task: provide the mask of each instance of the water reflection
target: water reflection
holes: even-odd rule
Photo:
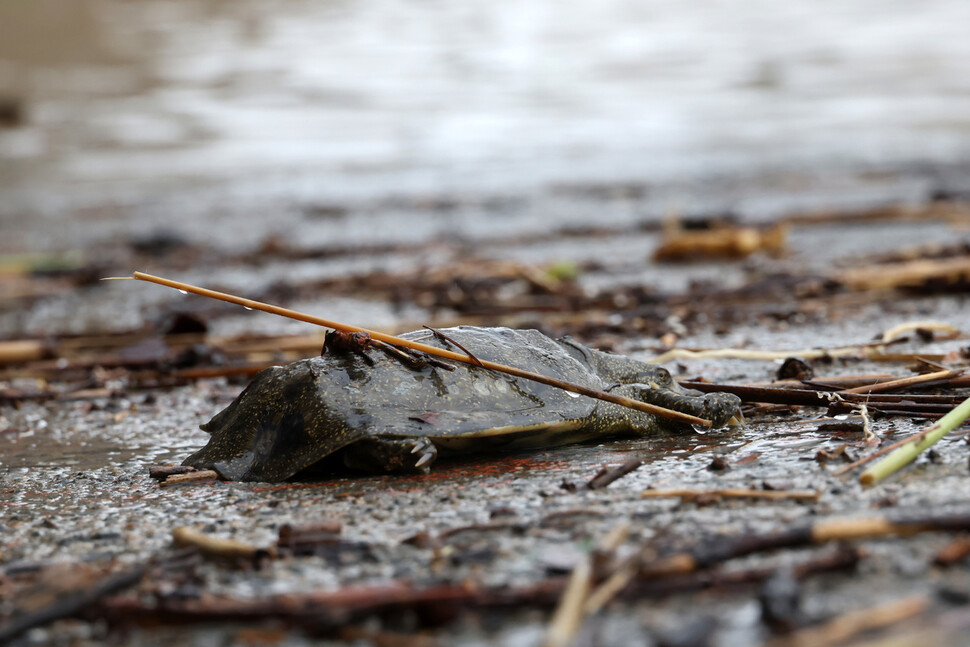
[[[0,95],[24,102],[23,125],[0,131],[0,167],[7,179],[53,174],[84,180],[149,180],[317,169],[339,174],[394,173],[398,183],[470,181],[527,182],[559,176],[664,175],[825,159],[879,160],[958,156],[970,149],[970,79],[963,64],[970,56],[970,44],[963,34],[970,10],[961,0],[876,5],[862,0],[824,7],[807,0],[735,4],[635,2],[631,0],[567,4],[548,2],[456,3],[391,0],[322,3],[195,0],[77,0],[73,2],[0,0]]]

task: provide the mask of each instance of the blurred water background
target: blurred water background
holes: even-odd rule
[[[312,209],[318,218],[389,197],[442,200],[442,196],[531,196],[573,186],[628,188],[641,199],[640,213],[705,207],[698,186],[720,193],[770,175],[775,183],[856,200],[921,199],[937,185],[941,173],[963,187],[970,154],[970,4],[964,0],[882,1],[643,2],[638,0],[473,2],[430,0],[278,0],[0,0],[0,251],[60,249],[166,223],[193,237],[220,235],[237,244],[253,243],[268,231],[286,232]],[[418,236],[462,228],[462,215],[397,213],[391,204],[377,222],[411,219]],[[538,210],[541,222],[597,221],[597,213],[574,214],[555,205]],[[500,200],[486,209],[509,228],[529,218]],[[907,179],[879,189],[879,175],[902,170]],[[339,230],[374,236],[374,225],[345,225]],[[781,208],[768,199],[762,211]],[[477,211],[464,219],[482,222]]]

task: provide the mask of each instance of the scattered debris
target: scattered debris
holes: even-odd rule
[[[189,471],[178,473],[174,473],[165,477],[159,484],[162,487],[166,487],[190,484],[200,484],[215,481],[220,479],[220,475],[214,470],[202,470],[193,468]]]
[[[665,228],[663,241],[653,253],[653,260],[661,262],[680,261],[696,262],[703,260],[744,258],[758,252],[763,252],[772,256],[779,256],[785,252],[788,229],[787,223],[778,223],[764,229],[726,225],[719,225],[707,230],[685,230],[680,228],[676,221],[672,221]]]
[[[339,536],[342,530],[342,522],[335,520],[325,520],[312,523],[299,525],[285,524],[280,527],[277,548],[287,551],[295,555],[313,554],[320,546],[330,546],[339,541]]]
[[[934,564],[945,567],[953,566],[965,562],[970,555],[970,539],[965,538],[961,538],[953,541],[939,551],[934,559]]]
[[[807,647],[824,647],[843,644],[848,640],[864,632],[888,627],[923,613],[929,608],[931,601],[927,595],[916,595],[885,603],[866,609],[850,611],[819,626],[804,629],[786,635],[769,645]]]
[[[847,444],[843,443],[833,450],[821,449],[815,454],[815,460],[820,463],[824,463],[830,461],[840,460],[844,462],[854,462],[855,460],[849,452],[849,447]]]
[[[721,472],[730,469],[730,462],[723,456],[718,455],[713,457],[711,461],[706,468],[708,471]]]
[[[581,560],[579,564],[575,567],[564,590],[560,601],[549,625],[544,646],[549,647],[568,647],[572,642],[582,623],[585,605],[590,589],[593,575],[591,565],[588,558]]]
[[[23,125],[26,119],[24,105],[23,101],[15,97],[0,95],[0,128],[14,128]]]
[[[892,290],[918,290],[923,297],[931,293],[952,292],[965,292],[970,286],[970,256],[940,259],[919,259],[905,262],[853,268],[845,270],[837,275],[837,280],[852,290],[861,291]]]
[[[468,353],[457,353],[413,340],[372,331],[268,304],[136,271],[128,278],[150,282],[172,288],[184,293],[193,293],[210,298],[240,305],[251,310],[255,309],[325,327],[347,334],[364,333],[367,337],[356,337],[350,342],[353,346],[364,345],[373,339],[394,345],[413,349],[421,352],[504,373],[589,397],[595,398],[668,419],[710,427],[711,421],[635,399],[618,395],[557,379],[538,373],[491,361],[482,361]],[[448,338],[449,342],[454,343],[454,339]]]
[[[795,357],[787,357],[784,361],[776,373],[776,379],[781,380],[793,379],[796,380],[811,380],[814,376],[814,369],[808,362],[801,358]]]
[[[761,490],[731,489],[706,490],[673,489],[675,490],[646,490],[640,494],[642,498],[666,498],[671,497],[680,498],[682,502],[715,502],[725,499],[745,499],[779,501],[784,500],[813,503],[818,501],[820,493],[815,491]]]
[[[928,334],[929,339],[933,339],[935,330],[944,333],[942,338],[949,339],[957,338],[962,334],[960,330],[954,326],[945,322],[937,321],[910,321],[895,326],[885,331],[882,335],[882,341],[888,343],[905,334],[911,331],[916,332],[922,336]]]
[[[164,466],[154,466],[149,469],[149,477],[156,480],[164,481],[171,476],[197,472],[198,470],[193,467],[181,465],[166,465]]]
[[[86,584],[76,590],[62,591],[53,602],[39,609],[16,616],[0,626],[0,644],[5,644],[33,628],[46,625],[56,620],[74,616],[91,607],[106,597],[134,586],[142,579],[149,568],[149,564],[143,563],[130,569],[108,575],[97,581]]]
[[[839,261],[822,271],[787,273],[786,262],[757,257],[731,267],[743,272],[744,284],[728,288],[703,278],[678,294],[635,280],[635,269],[609,258],[570,263],[522,263],[469,255],[461,241],[301,249],[281,239],[263,251],[277,260],[418,253],[429,259],[398,272],[393,264],[366,264],[353,274],[307,281],[297,272],[262,289],[260,296],[275,302],[309,302],[332,297],[373,298],[429,317],[414,321],[438,329],[457,323],[533,327],[620,352],[660,353],[702,330],[744,339],[742,349],[687,349],[675,371],[694,372],[690,357],[741,357],[784,362],[772,382],[725,384],[685,379],[687,388],[735,393],[744,399],[747,421],[768,430],[767,444],[720,456],[721,435],[656,441],[688,466],[689,478],[657,474],[657,488],[642,495],[695,503],[691,506],[641,501],[621,487],[591,494],[641,466],[641,461],[609,449],[563,476],[560,463],[521,460],[525,470],[550,474],[533,510],[525,499],[489,506],[442,527],[449,517],[421,519],[409,542],[356,539],[360,523],[400,523],[395,507],[413,505],[416,496],[439,495],[414,515],[438,509],[451,514],[478,486],[520,488],[522,482],[498,460],[485,470],[461,462],[429,477],[293,483],[282,486],[218,485],[164,492],[141,479],[118,500],[189,500],[201,510],[217,499],[255,523],[267,519],[260,531],[280,534],[267,549],[245,543],[208,553],[230,557],[204,561],[190,538],[199,574],[158,570],[82,602],[80,611],[0,616],[0,641],[24,628],[79,614],[113,628],[273,620],[266,643],[295,631],[336,640],[424,646],[438,640],[431,631],[471,610],[475,615],[549,620],[533,610],[565,609],[547,627],[549,637],[593,633],[612,606],[700,591],[713,598],[760,592],[763,619],[775,632],[808,641],[843,640],[848,623],[820,635],[830,619],[802,614],[801,593],[836,590],[863,559],[879,570],[883,556],[867,553],[865,542],[892,536],[907,549],[920,532],[967,532],[966,519],[929,506],[923,519],[912,517],[914,494],[904,479],[874,493],[828,481],[914,440],[904,438],[834,471],[809,462],[820,446],[837,447],[828,460],[851,460],[864,444],[863,406],[878,440],[948,414],[968,396],[967,349],[936,343],[921,354],[921,344],[961,339],[957,327],[943,321],[913,319],[872,336],[883,324],[820,348],[770,351],[773,337],[741,336],[746,321],[775,332],[869,309],[899,317],[937,317],[921,296],[966,289],[966,244],[937,245]],[[14,446],[49,440],[35,420],[62,426],[52,415],[72,410],[123,435],[156,413],[154,399],[183,406],[169,394],[203,393],[189,404],[188,427],[239,393],[243,380],[268,367],[319,354],[323,334],[218,336],[212,332],[233,309],[218,305],[153,313],[144,329],[113,333],[56,336],[33,330],[0,343],[0,436]],[[123,526],[97,535],[71,536],[69,519],[53,513],[34,518],[19,513],[35,497],[6,480],[5,536],[34,539],[80,559],[97,559],[129,533]],[[17,309],[85,285],[104,273],[82,255],[66,253],[58,257],[24,259],[0,279],[0,293]],[[338,574],[335,589],[264,596],[215,594],[208,584],[251,575],[232,567],[252,568],[275,552],[285,557],[271,568],[312,569],[317,563]],[[125,267],[147,261],[173,271],[196,267],[200,253],[212,253],[206,261],[232,270],[252,261],[185,241],[160,239],[126,246]],[[374,339],[359,348],[377,362],[386,354],[419,372],[431,365],[453,373],[458,365]],[[943,202],[916,210],[892,209],[857,215],[859,222],[932,217],[965,224],[966,207]],[[37,560],[5,564],[0,575],[0,600],[6,604],[45,567]],[[219,474],[165,465],[148,471],[163,486],[214,482]],[[941,568],[962,565],[970,552],[966,542],[955,535],[946,547],[919,545]],[[744,489],[767,478],[756,466],[759,456],[770,467],[776,453],[804,462],[770,477],[777,489]],[[86,509],[130,486],[125,476],[113,476],[84,493]],[[749,364],[753,369],[709,374],[723,381],[769,380],[777,365]],[[534,234],[536,243],[617,234],[601,227]],[[862,518],[830,518],[828,503],[859,495]],[[587,569],[580,603],[565,596],[578,553]],[[233,538],[237,526],[214,524],[196,529],[203,541]],[[518,584],[492,584],[512,552],[519,561]],[[355,500],[353,522],[325,519],[342,496]],[[875,614],[858,626],[895,630],[908,616],[904,605],[894,621]],[[690,617],[664,635],[690,636],[695,624],[719,635],[705,617]],[[52,489],[95,482],[89,470],[56,477]],[[943,447],[941,468],[967,467],[946,451],[966,449],[962,442]],[[728,507],[740,524],[705,525]],[[631,224],[628,232],[651,235],[659,229],[648,222]],[[732,470],[714,475],[702,470],[712,452],[718,465]],[[387,492],[387,503],[376,504],[361,492],[372,488]],[[417,413],[409,420],[433,428],[434,412]],[[778,532],[744,534],[770,518]],[[821,215],[800,222],[799,230],[843,215]],[[531,566],[522,545],[548,552]],[[549,493],[561,479],[573,487],[571,496]],[[620,510],[624,520],[595,541]],[[898,367],[876,374],[869,361]],[[802,587],[803,579],[823,575],[817,586]],[[729,430],[752,442],[753,432]],[[23,550],[8,542],[4,556]],[[896,290],[890,309],[885,290]]]
[[[262,559],[276,557],[276,547],[261,548],[237,540],[212,536],[186,526],[179,526],[172,530],[173,543],[178,546],[196,548],[202,554],[208,557],[236,560],[250,561],[256,565]]]
[[[350,353],[363,354],[372,341],[371,337],[367,332],[359,331],[335,330],[329,330],[325,335],[322,354],[329,352],[337,354]]]
[[[637,469],[643,465],[643,461],[634,459],[626,462],[616,467],[612,468],[603,467],[586,485],[587,488],[593,490],[605,488],[616,480]]]

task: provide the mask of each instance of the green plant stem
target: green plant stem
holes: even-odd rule
[[[933,425],[915,436],[912,441],[903,445],[891,453],[882,460],[869,468],[860,477],[860,482],[864,484],[873,484],[894,473],[912,461],[922,452],[936,443],[947,434],[961,425],[970,415],[970,398],[968,398]]]

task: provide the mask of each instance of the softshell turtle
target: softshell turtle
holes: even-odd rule
[[[450,371],[432,364],[417,368],[373,347],[363,353],[333,352],[262,371],[232,403],[201,428],[212,435],[207,445],[184,461],[183,465],[215,470],[226,479],[248,481],[282,481],[316,466],[329,457],[340,459],[348,467],[377,472],[426,470],[436,456],[504,449],[561,445],[614,435],[644,435],[666,430],[690,430],[686,425],[507,374],[462,364]],[[554,340],[537,331],[463,326],[444,330],[442,338],[427,330],[408,333],[405,338],[457,351],[452,341],[476,357],[529,370],[558,379],[648,402],[712,420],[719,427],[739,411],[739,398],[725,393],[702,394],[679,387],[662,367],[591,349],[567,338]]]

